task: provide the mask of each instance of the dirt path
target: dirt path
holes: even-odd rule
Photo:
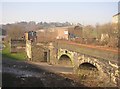
[[[120,54],[120,51],[117,49],[110,48],[101,46],[90,45],[82,44],[71,41],[58,41],[61,42],[65,42],[65,43],[74,45],[79,46],[90,48],[101,50],[104,50],[113,52],[118,54],[119,52]]]
[[[27,62],[30,64],[34,64],[44,70],[55,73],[60,73],[69,74],[73,74],[73,67],[66,67],[68,66],[64,67],[66,66],[56,65],[49,65],[48,63],[44,62],[38,62],[40,63],[34,62]]]
[[[29,63],[25,61],[24,62],[20,61],[15,61],[8,59],[10,58],[4,58],[3,56],[3,63],[2,72],[2,76],[3,80],[2,78],[3,87],[9,87],[7,86],[12,87],[83,87],[83,85],[78,84],[72,80],[69,79],[58,75],[58,74],[53,73],[43,69],[44,68],[39,68],[41,67],[31,63]]]

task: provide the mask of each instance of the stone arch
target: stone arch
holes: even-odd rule
[[[77,72],[78,75],[81,80],[83,79],[83,81],[89,80],[94,82],[99,81],[97,82],[101,81],[105,81],[104,80],[106,77],[106,75],[105,75],[103,66],[101,62],[95,58],[93,58],[82,56],[83,57],[78,57],[80,58],[77,66],[78,66],[75,72]],[[85,67],[89,67],[85,69],[83,67],[83,69],[79,66],[84,65]],[[92,68],[93,69],[90,68],[91,66]]]
[[[101,72],[102,68],[100,64],[100,62],[98,63],[99,62],[95,60],[97,59],[92,58],[88,58],[84,57],[80,59],[79,62],[79,66],[85,63],[87,63],[91,65],[92,65],[98,69],[99,72],[100,70]]]
[[[88,69],[94,68],[98,70],[97,66],[91,63],[87,62],[84,62],[80,64],[79,66],[80,67],[78,68],[83,67],[90,68]]]
[[[62,55],[66,55],[67,56],[71,59],[72,59],[71,55],[66,53],[61,53],[58,57],[58,61]]]
[[[89,80],[93,80],[91,81],[98,79],[99,74],[100,76],[99,70],[95,64],[90,62],[83,62],[79,64],[78,70],[78,74],[81,80],[82,77],[84,79],[82,80],[87,80],[88,79]]]
[[[59,49],[58,52],[57,58],[58,62],[59,60],[62,55],[67,55],[70,59],[73,65],[73,53],[66,49]]]
[[[63,53],[65,54],[61,54],[58,58],[58,64],[60,64],[60,61],[66,62],[65,65],[65,66],[69,65],[67,66],[73,66],[73,63],[71,55],[67,54]],[[64,63],[63,62],[63,64],[64,64]]]
[[[92,74],[91,75],[94,77],[89,79],[92,80],[93,78],[93,82],[95,80],[96,82],[95,78],[96,79],[100,80],[97,82],[102,81],[104,82],[101,84],[105,84],[112,83],[112,82],[116,84],[116,81],[114,80],[115,78],[113,74],[114,72],[111,70],[110,72],[110,68],[111,69],[113,68],[109,67],[108,63],[103,63],[102,61],[95,58],[94,58],[80,57],[79,61],[79,65],[78,68],[79,68],[79,66],[85,64],[86,63],[90,64],[97,68],[97,75],[91,73]],[[88,77],[90,74],[90,73],[89,73],[87,73],[82,75],[86,75],[84,76],[88,78],[86,79],[90,78]],[[81,71],[82,70],[78,69],[78,71],[77,72],[80,76]],[[107,81],[104,81],[105,80]]]

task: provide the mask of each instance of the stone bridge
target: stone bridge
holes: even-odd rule
[[[47,47],[43,46],[46,48],[48,48],[48,50],[44,51],[46,50],[38,50],[38,48],[41,48],[37,46],[37,53],[39,53],[44,52],[43,54],[43,58],[45,58],[44,55],[45,52],[46,54],[47,57],[49,57],[45,60],[48,60],[46,61],[52,64],[60,64],[60,65],[64,66],[61,64],[60,63],[62,62],[59,62],[63,56],[65,56],[69,59],[74,70],[74,73],[78,73],[77,74],[81,73],[81,66],[86,65],[87,68],[92,67],[96,69],[99,77],[99,78],[103,79],[101,81],[107,80],[106,81],[114,83],[115,85],[119,84],[117,82],[119,77],[118,64],[118,52],[115,52],[106,50],[98,49],[89,47],[81,46],[83,45],[78,45],[74,44],[76,45],[66,42],[68,43],[57,43],[50,45],[52,44],[45,46]],[[89,75],[90,71],[89,73],[85,73],[88,75]],[[67,64],[64,65],[65,66],[67,66]],[[41,56],[40,58],[42,59]],[[34,45],[33,47],[35,47]],[[35,60],[34,58],[33,60]],[[34,56],[35,58],[35,55]]]
[[[56,49],[57,48],[56,56],[56,60],[53,61],[56,62],[58,64],[61,59],[61,57],[65,56],[65,55],[70,59],[71,65],[73,68],[75,73],[77,72],[78,75],[80,68],[80,66],[84,64],[85,65],[89,64],[97,69],[100,77],[103,78],[103,82],[105,80],[117,84],[118,79],[119,75],[118,66],[119,68],[118,63],[118,52],[114,52],[106,50],[97,49],[95,48],[85,47],[81,45],[79,46],[80,45],[75,45],[67,43],[67,45],[61,43],[57,44],[57,46],[54,46],[53,49]],[[65,66],[67,65],[66,63]],[[52,53],[51,55],[53,55]],[[52,57],[51,59],[53,59]]]
[[[66,49],[64,49],[60,48],[59,50],[58,48],[57,60],[57,64],[58,62],[62,56],[63,55],[65,55],[69,57],[72,65],[74,69],[75,74],[76,72],[79,73],[78,71],[79,71],[81,65],[84,64],[88,64],[92,65],[97,69],[99,74],[100,74],[99,77],[101,77],[103,80],[103,82],[105,78],[106,81],[113,82],[116,84],[117,84],[117,79],[119,75],[118,70],[118,64],[116,60],[116,62],[111,60],[103,59],[100,57],[91,56],[89,55],[78,52],[73,51]]]

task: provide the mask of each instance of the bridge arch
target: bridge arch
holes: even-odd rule
[[[102,66],[101,66],[99,61],[95,61],[97,60],[93,58],[84,57],[80,59],[79,66],[80,68],[80,65],[87,65],[85,66],[91,65],[91,67],[95,67],[97,70],[102,72],[101,69],[102,71]]]
[[[85,80],[93,80],[91,81],[98,79],[98,78],[100,75],[99,69],[98,69],[96,65],[93,64],[95,63],[86,62],[82,62],[84,63],[79,64],[78,71],[79,78]]]
[[[104,77],[105,77],[103,73],[103,71],[104,71],[102,67],[104,67],[100,64],[102,63],[100,62],[94,58],[84,57],[83,57],[79,59],[78,68],[77,69],[77,73],[80,79],[83,79],[85,82],[86,80],[97,81],[99,79],[101,81],[103,81]]]
[[[79,67],[79,68],[83,68],[83,67],[91,70],[94,69],[98,70],[97,66],[91,63],[87,62],[84,62],[80,64]]]
[[[72,68],[74,64],[73,61],[74,53],[66,49],[61,49],[61,47],[58,51],[57,58],[58,63],[59,62],[61,58],[67,56],[65,57],[69,58],[70,61],[71,63]]]
[[[67,66],[73,66],[73,63],[71,55],[67,54],[64,53],[64,54],[59,55],[58,60],[58,64],[64,65]]]

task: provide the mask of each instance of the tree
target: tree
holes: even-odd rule
[[[8,35],[11,39],[20,39],[24,36],[24,32],[25,32],[21,26],[15,24],[10,26],[9,27],[7,31]]]
[[[89,25],[85,26],[83,30],[83,34],[84,38],[94,38],[95,37],[94,32],[95,32],[95,28],[93,26]]]
[[[115,24],[107,23],[105,24],[96,26],[97,34],[99,37],[101,41],[102,34],[103,35],[108,35],[109,36],[106,41],[102,41],[100,44],[107,45],[113,47],[117,47],[118,43],[117,43],[119,38],[118,29],[119,31],[118,26],[118,24]]]

